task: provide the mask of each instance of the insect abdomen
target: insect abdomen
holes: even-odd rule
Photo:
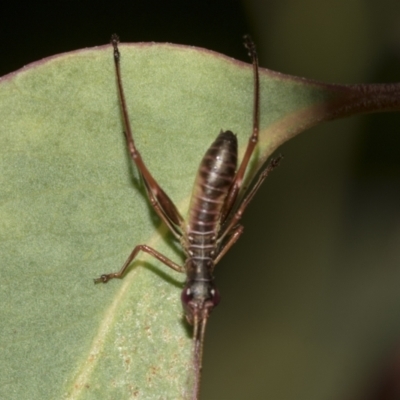
[[[217,233],[222,208],[227,194],[234,178],[237,166],[237,137],[230,131],[221,132],[207,151],[200,164],[195,181],[189,210],[188,223],[188,234],[195,238],[198,233],[200,236],[206,235],[212,237]]]

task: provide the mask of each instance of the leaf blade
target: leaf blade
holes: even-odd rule
[[[134,263],[124,280],[93,286],[92,278],[119,268],[135,244],[150,244],[177,261],[182,261],[182,255],[150,209],[136,172],[126,153],[116,91],[111,49],[107,47],[62,55],[40,62],[0,80],[1,159],[2,185],[0,211],[1,252],[3,256],[1,292],[3,308],[1,334],[4,339],[1,349],[0,397],[20,399],[28,394],[33,398],[104,398],[118,394],[118,398],[138,397],[149,398],[162,394],[169,398],[186,398],[190,392],[190,336],[182,320],[179,300],[180,284],[185,278],[144,256]],[[242,153],[249,137],[252,123],[252,82],[251,67],[208,51],[171,45],[140,44],[121,46],[123,78],[135,139],[145,161],[155,177],[183,211],[187,210],[193,180],[201,157],[220,129],[229,129],[237,133]],[[263,70],[261,76],[262,85],[260,149],[252,170],[253,174],[279,145],[304,129],[322,121],[356,112],[399,107],[395,100],[369,102],[365,87],[342,87],[322,84]],[[398,87],[392,84],[389,93],[396,93]]]

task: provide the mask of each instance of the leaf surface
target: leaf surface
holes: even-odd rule
[[[93,279],[104,273],[118,270],[136,244],[147,244],[183,264],[182,252],[150,208],[136,170],[128,157],[124,141],[110,45],[56,56],[33,64],[0,80],[0,169],[1,173],[0,212],[1,259],[0,398],[9,399],[35,398],[94,399],[184,399],[191,395],[191,333],[183,320],[179,297],[184,277],[144,254],[136,260],[123,280],[114,280],[105,285],[93,285]],[[123,82],[136,143],[150,171],[186,216],[195,174],[201,158],[220,130],[231,130],[237,134],[242,155],[252,128],[253,87],[251,66],[206,50],[165,44],[121,45]],[[255,155],[247,182],[280,144],[309,127],[322,121],[358,113],[399,109],[398,85],[333,86],[261,70],[261,122],[260,145]]]

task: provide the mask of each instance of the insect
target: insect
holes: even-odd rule
[[[244,211],[267,176],[279,163],[282,156],[272,160],[261,174],[254,185],[247,194],[242,185],[249,161],[258,142],[259,130],[259,96],[260,88],[258,66],[258,59],[254,43],[247,34],[244,38],[244,44],[252,60],[254,80],[253,129],[243,159],[237,169],[237,137],[230,131],[221,131],[202,159],[195,180],[187,219],[183,218],[172,201],[153,177],[147,168],[134,142],[122,82],[120,64],[119,39],[117,35],[111,37],[117,84],[124,125],[126,142],[132,159],[139,171],[145,187],[149,201],[156,212],[182,246],[186,259],[183,266],[179,265],[154,249],[144,244],[140,244],[135,247],[120,270],[116,272],[102,275],[94,283],[105,283],[114,278],[122,278],[129,265],[141,251],[149,254],[174,270],[186,274],[186,281],[181,296],[184,312],[188,323],[193,325],[195,383],[192,399],[197,399],[199,394],[203,345],[206,325],[211,312],[221,299],[214,282],[213,272],[216,265],[243,233],[243,227],[239,222]]]

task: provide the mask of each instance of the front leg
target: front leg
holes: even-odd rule
[[[139,251],[143,251],[151,255],[172,269],[178,272],[185,273],[185,268],[177,264],[162,254],[158,252],[152,248],[146,245],[137,245],[132,252],[122,267],[118,272],[106,274],[101,275],[101,277],[93,280],[96,284],[101,282],[105,283],[112,279],[117,278],[122,278],[126,270],[131,263],[139,252]]]

